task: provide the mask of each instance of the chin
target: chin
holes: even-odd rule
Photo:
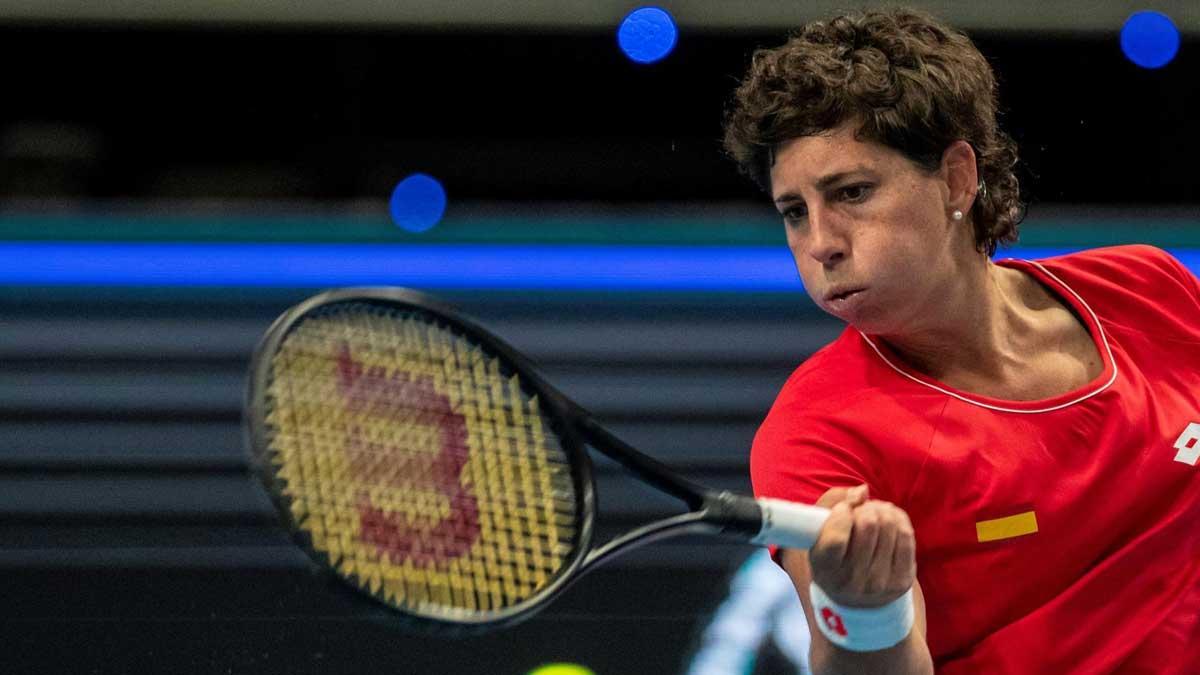
[[[839,317],[850,326],[863,333],[868,335],[887,334],[894,332],[894,327],[887,317],[868,311],[864,311],[845,318]]]

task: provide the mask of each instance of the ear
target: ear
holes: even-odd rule
[[[940,172],[946,183],[947,192],[947,207],[949,211],[960,210],[965,214],[969,214],[977,192],[979,183],[975,152],[970,144],[962,140],[957,140],[944,151],[942,158]]]

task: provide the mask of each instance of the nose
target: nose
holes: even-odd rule
[[[826,266],[833,265],[845,258],[848,250],[848,244],[843,229],[836,221],[836,217],[823,213],[816,208],[811,208],[808,217],[808,254],[815,260]]]

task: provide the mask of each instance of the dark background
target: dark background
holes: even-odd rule
[[[0,58],[13,65],[6,76],[0,126],[4,129],[3,196],[145,199],[214,197],[339,200],[386,197],[397,179],[417,169],[442,178],[454,199],[521,203],[572,200],[637,202],[758,199],[758,193],[720,154],[722,114],[755,48],[782,43],[787,31],[687,34],[664,62],[646,67],[626,60],[607,31],[565,33],[302,29],[0,26]],[[1200,137],[1194,131],[1200,55],[1186,43],[1172,64],[1148,72],[1124,59],[1114,31],[1106,34],[974,33],[975,39],[998,73],[1003,111],[1002,124],[1021,145],[1027,191],[1035,202],[1113,204],[1196,202],[1200,184],[1192,159],[1200,152]],[[58,131],[57,148],[37,140]]]
[[[273,316],[316,289],[0,288],[0,671],[7,673],[524,673],[541,662],[585,662],[599,674],[679,672],[748,547],[689,539],[655,546],[588,576],[543,614],[514,630],[463,640],[411,637],[388,624],[385,613],[338,592],[288,542],[264,495],[248,476],[240,429],[243,376],[250,350]],[[721,115],[754,47],[781,43],[786,30],[686,31],[674,53],[658,66],[635,66],[617,52],[611,30],[473,30],[437,28],[0,22],[0,58],[6,65],[0,110],[0,215],[77,214],[80,223],[111,212],[215,213],[212,232],[233,232],[220,214],[251,215],[278,209],[331,213],[381,210],[395,181],[416,170],[440,177],[455,210],[486,207],[535,233],[547,207],[584,214],[622,209],[639,217],[614,223],[613,243],[639,223],[711,210],[769,218],[764,197],[720,154]],[[746,452],[758,423],[790,370],[842,328],[790,294],[480,291],[447,293],[451,300],[542,364],[548,378],[627,439],[705,483],[748,490]],[[1075,222],[1066,243],[1089,244],[1088,214],[1105,213],[1121,240],[1149,240],[1148,217],[1171,214],[1164,238],[1197,231],[1200,141],[1195,131],[1200,57],[1188,35],[1175,62],[1160,71],[1143,71],[1122,58],[1115,28],[1108,33],[973,31],[998,73],[1006,128],[1020,142],[1032,233],[1047,212]],[[601,465],[602,539],[674,506]],[[171,239],[171,221],[150,218],[134,238]],[[759,672],[787,672],[769,648]],[[40,239],[37,228],[8,236]]]

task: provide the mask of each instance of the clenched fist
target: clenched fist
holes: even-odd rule
[[[836,603],[849,607],[879,607],[897,599],[912,587],[916,577],[915,540],[912,524],[904,511],[888,502],[869,500],[866,484],[853,488],[832,488],[816,504],[832,510],[809,554],[813,581]]]

